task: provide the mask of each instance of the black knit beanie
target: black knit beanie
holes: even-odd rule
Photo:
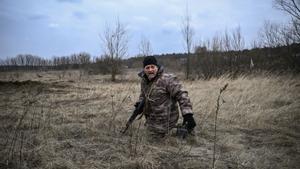
[[[146,65],[151,65],[152,64],[158,66],[156,58],[153,56],[147,56],[146,58],[145,56],[143,63],[143,67],[148,66]]]

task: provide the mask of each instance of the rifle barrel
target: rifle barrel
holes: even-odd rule
[[[120,132],[124,133],[123,134],[127,131],[129,127],[133,122],[136,118],[137,116],[143,112],[144,102],[145,104],[144,100],[142,100],[133,112],[126,124],[126,126],[124,130]]]

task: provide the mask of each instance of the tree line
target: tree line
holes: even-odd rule
[[[91,55],[85,52],[81,52],[83,53],[74,54],[67,56],[57,57],[57,56],[50,58],[52,59],[47,59],[37,56],[29,54],[20,54],[15,57],[11,58],[8,58],[4,60],[0,60],[1,71],[2,70],[12,70],[16,69],[16,70],[20,69],[24,70],[41,69],[61,69],[78,68],[83,65],[89,64],[92,62],[91,59]]]
[[[239,51],[229,50],[231,51],[216,51],[205,48],[198,49],[197,52],[190,53],[189,79],[208,79],[214,77],[219,77],[225,74],[227,74],[232,77],[242,74],[250,74],[260,72],[289,73],[300,73],[300,43],[295,43],[288,46],[269,47],[246,49]],[[183,72],[187,71],[185,66],[187,58],[187,53],[172,53],[174,54],[153,55],[158,58],[159,63],[165,67],[169,71],[178,71]],[[141,68],[142,57],[137,57],[133,58],[130,58],[124,61],[129,68]]]
[[[288,46],[288,49],[291,44],[300,43],[300,0],[273,0],[274,7],[284,12],[289,15],[291,19],[288,24],[284,23],[284,24],[273,23],[269,21],[265,21],[263,26],[258,35],[259,37],[255,40],[253,42],[251,46],[253,48],[263,48],[267,47],[271,48],[283,46]],[[182,23],[181,29],[184,45],[186,52],[185,71],[186,79],[189,79],[190,71],[193,63],[191,60],[191,49],[194,44],[195,48],[195,53],[208,50],[219,53],[222,52],[233,53],[229,51],[242,51],[245,47],[245,42],[243,37],[241,33],[241,29],[239,26],[235,29],[230,32],[226,30],[222,33],[218,33],[210,40],[206,40],[195,43],[194,38],[195,31],[191,25],[191,18],[187,9],[184,17]],[[237,53],[233,56],[236,60],[238,53],[234,52]],[[228,59],[231,60],[232,58]]]

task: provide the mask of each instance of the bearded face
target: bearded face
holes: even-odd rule
[[[158,71],[158,67],[155,65],[151,64],[149,65],[148,65],[144,67],[144,71],[147,76],[149,80],[152,80],[156,75]]]

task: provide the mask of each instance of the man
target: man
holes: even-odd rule
[[[187,129],[190,134],[196,125],[193,117],[192,106],[187,91],[183,90],[182,86],[174,75],[164,73],[163,67],[158,64],[156,58],[152,56],[148,56],[144,58],[143,64],[144,70],[138,74],[142,78],[141,85],[141,93],[138,101],[135,106],[137,106],[144,99],[145,103],[143,111],[146,119],[146,126],[148,130],[151,134],[159,137],[163,137],[167,134],[169,134],[172,128],[176,127],[179,118],[179,114],[178,105],[179,105],[183,118],[183,124]]]

